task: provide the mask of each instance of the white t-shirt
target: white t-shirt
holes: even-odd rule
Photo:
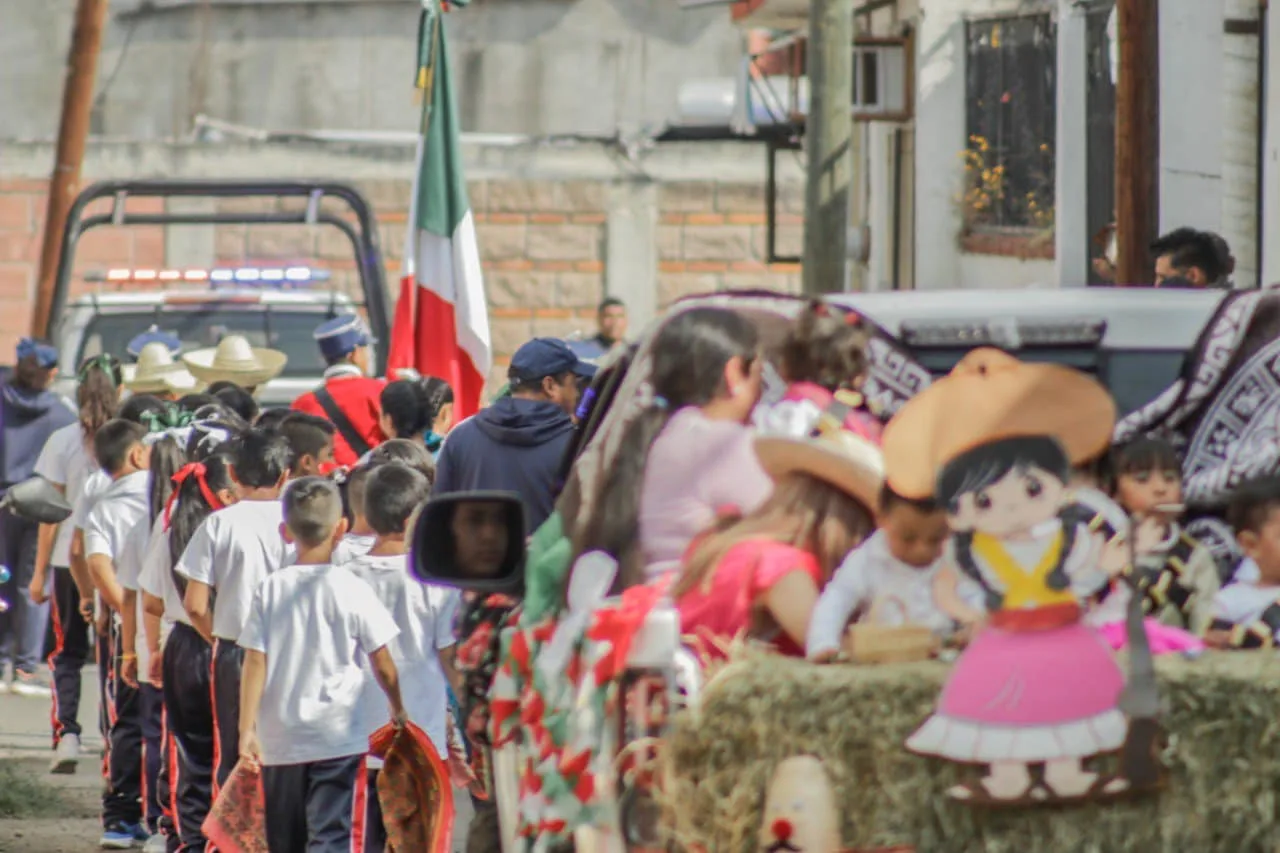
[[[99,468],[92,472],[76,495],[72,498],[73,514],[64,524],[72,531],[85,529],[89,513],[101,495],[112,483],[110,477]],[[94,592],[95,605],[94,610],[95,618],[100,618],[102,614],[101,594]]]
[[[866,616],[877,601],[884,601],[878,619],[885,623],[923,625],[942,635],[954,628],[953,620],[937,606],[933,596],[933,582],[943,563],[941,557],[928,567],[918,568],[896,559],[889,550],[886,533],[878,530],[846,557],[822,592],[811,618],[806,644],[806,654],[811,655],[824,651],[841,649],[845,626],[855,613],[862,612]],[[976,584],[961,578],[961,596],[967,600],[976,597]]]
[[[92,500],[87,495],[83,505],[90,506],[83,522],[85,559],[96,555],[104,556],[112,561],[117,580],[122,586],[121,573],[130,571],[127,566],[127,543],[134,526],[145,519],[149,512],[149,472],[144,470],[127,475],[119,480],[108,480],[108,486]],[[113,619],[118,623],[119,615],[114,613]]]
[[[139,587],[148,594],[164,600],[164,614],[162,618],[162,640],[172,625],[179,622],[190,625],[190,620],[172,576],[169,546],[169,532],[164,527],[164,517],[161,513],[152,529],[143,555],[142,568],[139,579]]]
[[[1215,596],[1213,611],[1214,618],[1236,625],[1249,625],[1257,621],[1271,606],[1280,602],[1280,587],[1248,582],[1231,584],[1220,589]],[[1280,637],[1278,631],[1274,639]]]
[[[136,621],[135,650],[137,657],[139,679],[145,680],[149,671],[150,654],[146,639],[144,623],[146,617],[143,598],[140,588],[140,579],[146,549],[153,525],[148,515],[144,515],[127,534],[121,555],[116,564],[117,580],[124,589],[135,591],[136,595]],[[162,517],[156,520],[162,523]]]
[[[293,548],[284,542],[280,529],[283,519],[280,500],[252,501],[241,501],[211,515],[197,528],[176,566],[176,571],[188,579],[206,584],[216,590],[217,598],[213,616],[213,635],[218,638],[234,641],[240,636],[256,590],[268,576],[292,560]]]
[[[335,548],[332,557],[332,564],[337,565],[343,565],[357,558],[365,556],[373,546],[377,535],[371,534],[358,534],[348,533]]]
[[[85,483],[92,473],[100,470],[83,436],[81,425],[77,422],[54,431],[46,442],[35,464],[34,472],[55,484],[63,486],[66,497],[73,505],[83,490]],[[59,526],[51,555],[51,564],[56,567],[67,568],[70,564],[70,550],[74,526],[69,518]]]
[[[409,574],[408,556],[364,556],[356,558],[344,566],[371,586],[380,602],[389,610],[399,631],[398,636],[387,644],[400,675],[402,698],[409,718],[429,736],[442,757],[447,757],[447,681],[437,653],[457,643],[453,625],[460,596],[456,590],[419,582]],[[388,701],[374,678],[369,662],[362,662],[367,674],[364,692],[369,718],[384,723]]]
[[[389,718],[385,710],[381,720],[367,717],[363,695],[365,672],[362,666],[369,653],[383,647],[399,633],[392,617],[368,585],[344,567],[325,565],[294,565],[272,573],[256,590],[237,641],[243,648],[266,654],[266,676],[258,717],[258,734],[262,750],[262,763],[268,766],[313,762],[367,753],[369,734]]]

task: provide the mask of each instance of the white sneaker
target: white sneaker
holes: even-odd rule
[[[21,672],[16,672],[10,688],[15,695],[27,697],[51,698],[52,694],[51,688],[40,680],[37,675]]]
[[[81,743],[78,736],[74,734],[65,734],[59,740],[50,768],[51,774],[65,775],[74,774],[77,769]]]
[[[165,835],[158,833],[151,836],[145,843],[142,848],[143,853],[167,853],[167,839]]]

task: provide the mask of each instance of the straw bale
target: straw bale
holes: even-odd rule
[[[965,773],[960,767],[907,753],[903,741],[930,713],[949,668],[937,662],[880,666],[818,666],[752,651],[720,670],[707,684],[699,705],[677,717],[666,755],[666,788],[661,796],[678,841],[686,848],[701,846],[711,853],[757,850],[756,836],[768,778],[779,760],[806,752],[826,761],[843,812],[844,842],[853,849],[909,844],[922,853],[1155,853],[1174,850],[1232,853],[1280,851],[1280,661],[1274,652],[1211,653],[1196,662],[1171,657],[1157,661],[1169,741],[1165,756],[1170,772],[1168,788],[1157,794],[1111,804],[1023,810],[981,811],[948,800],[943,792]]]

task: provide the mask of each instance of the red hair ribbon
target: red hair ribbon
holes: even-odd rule
[[[172,508],[177,499],[180,488],[190,476],[195,476],[203,496],[213,510],[222,509],[224,505],[208,485],[206,478],[207,468],[202,462],[192,462],[185,465],[176,472],[171,479],[175,487],[166,504],[164,519],[166,529],[170,528]]]

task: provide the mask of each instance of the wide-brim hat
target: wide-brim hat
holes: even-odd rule
[[[181,394],[193,392],[199,387],[200,383],[181,362],[175,361],[171,350],[162,342],[152,342],[144,345],[139,352],[137,364],[122,366],[123,385],[130,391],[136,393],[174,393]]]
[[[1003,439],[1043,436],[1057,440],[1073,465],[1087,461],[1108,449],[1117,414],[1115,402],[1103,386],[1087,374],[1061,365],[1022,362],[1003,351],[982,347],[967,354],[950,373],[909,400],[889,422],[881,439],[889,484],[895,492],[909,498],[924,498],[934,495],[938,474],[947,463],[969,450]]]
[[[875,444],[847,430],[833,429],[812,438],[760,437],[754,440],[755,452],[764,470],[776,481],[789,474],[801,473],[822,481],[853,497],[866,506],[870,512],[875,513],[884,480],[884,465],[882,453]]]
[[[242,387],[251,387],[267,382],[280,374],[287,363],[287,354],[276,350],[252,347],[245,337],[238,335],[230,335],[223,338],[216,347],[193,351],[182,356],[182,360],[193,376],[208,384],[219,381],[230,381]]]

